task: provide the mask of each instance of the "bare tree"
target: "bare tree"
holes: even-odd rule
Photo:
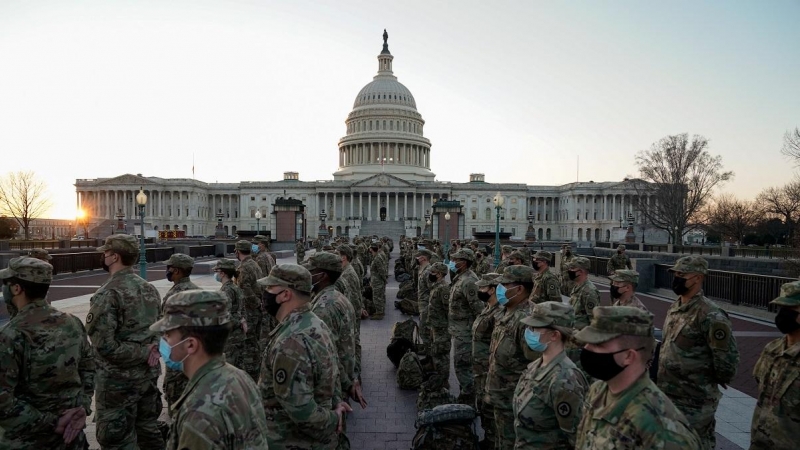
[[[653,144],[649,150],[642,151],[635,157],[640,174],[639,178],[630,180],[636,190],[638,198],[637,208],[654,227],[667,231],[671,236],[674,243],[682,243],[681,236],[697,222],[695,218],[708,199],[715,188],[733,177],[733,171],[723,171],[721,156],[711,156],[707,149],[709,140],[696,134],[690,140],[687,133],[665,137]]]
[[[26,240],[30,238],[30,223],[41,216],[50,209],[51,203],[47,195],[47,189],[45,183],[39,180],[32,171],[21,172],[11,172],[0,180],[0,212],[14,218],[23,230]]]
[[[758,195],[755,202],[758,208],[762,210],[766,215],[780,219],[785,224],[788,235],[788,241],[793,243],[793,238],[795,234],[795,229],[800,219],[800,181],[794,181],[782,187],[773,187],[765,189]]]
[[[800,161],[800,129],[796,127],[793,131],[787,131],[784,136],[784,141],[783,146],[781,151],[784,155],[789,157],[797,161]]]
[[[753,202],[739,199],[731,194],[722,194],[711,203],[704,208],[702,215],[706,226],[709,230],[718,234],[724,238],[728,238],[742,243],[746,234],[754,229],[762,213],[755,206]]]

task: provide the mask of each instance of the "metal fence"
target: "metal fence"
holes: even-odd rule
[[[607,265],[610,258],[599,257],[591,256],[585,256],[589,260],[591,264],[590,270],[590,274],[601,276],[608,276]]]
[[[689,254],[708,255],[713,255],[720,256],[724,254],[722,253],[727,253],[728,249],[717,246],[694,246],[675,245],[673,248],[673,253]]]
[[[786,248],[777,248],[761,249],[742,247],[744,248],[730,248],[730,255],[738,257],[760,258],[777,259],[795,259],[800,258],[800,249]]]
[[[779,295],[782,284],[798,280],[791,278],[780,277],[734,272],[709,270],[703,285],[705,295],[716,300],[727,302],[733,304],[774,311],[773,307],[768,303]],[[655,265],[655,288],[671,289],[673,277],[673,273],[667,270],[672,266],[666,265]]]
[[[84,252],[80,253],[57,253],[51,254],[52,258],[50,262],[53,266],[54,274],[63,273],[72,273],[80,271],[89,271],[102,268],[100,253],[92,252]],[[170,247],[160,247],[156,248],[147,248],[145,252],[146,256],[146,261],[150,263],[166,261],[174,252],[174,248]]]
[[[205,256],[215,256],[215,245],[198,245],[196,246],[189,246],[189,256],[195,258]]]

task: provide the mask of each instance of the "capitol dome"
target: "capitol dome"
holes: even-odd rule
[[[423,136],[424,121],[416,108],[416,101],[408,88],[398,81],[392,70],[393,57],[388,49],[388,34],[384,31],[383,51],[378,55],[379,69],[373,80],[361,89],[354,102],[353,109],[346,119],[347,135],[339,140],[339,170],[334,173],[334,180],[361,180],[383,172],[389,173],[409,181],[434,181],[435,176],[430,170],[430,141]]]

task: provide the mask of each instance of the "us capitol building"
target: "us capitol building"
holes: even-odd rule
[[[475,232],[494,231],[496,214],[494,198],[498,191],[504,199],[500,214],[500,228],[514,239],[600,241],[622,239],[629,220],[634,221],[637,237],[645,229],[635,205],[638,201],[634,188],[627,182],[584,182],[555,186],[534,186],[521,183],[488,183],[482,173],[473,173],[463,182],[438,182],[430,168],[431,142],[424,135],[425,122],[409,89],[399,82],[393,71],[393,59],[385,31],[383,48],[378,57],[378,73],[356,96],[352,111],[346,119],[346,134],[338,141],[338,169],[329,181],[302,181],[298,172],[286,171],[281,181],[242,181],[238,183],[208,183],[193,179],[162,178],[128,174],[110,178],[76,180],[78,205],[88,216],[90,237],[104,237],[111,233],[118,221],[125,220],[128,231],[138,234],[139,222],[135,197],[141,187],[147,195],[145,230],[184,230],[187,236],[213,236],[219,224],[225,235],[234,235],[242,231],[269,233],[276,242],[291,242],[300,237],[323,235],[387,235],[396,239],[401,234],[470,239]]]

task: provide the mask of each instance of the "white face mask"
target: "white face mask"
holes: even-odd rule
[[[218,272],[214,275],[215,282],[216,281],[221,283],[222,281],[222,274]]]

